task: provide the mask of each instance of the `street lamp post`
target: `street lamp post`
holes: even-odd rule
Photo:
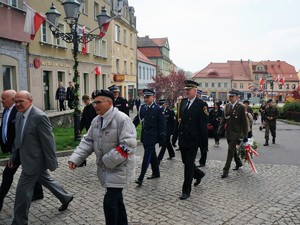
[[[86,34],[78,35],[78,21],[80,14],[80,7],[81,3],[76,0],[65,0],[62,4],[64,7],[66,18],[65,16],[64,21],[68,24],[70,28],[70,32],[68,33],[61,32],[58,28],[58,19],[61,14],[57,11],[53,3],[52,4],[49,11],[46,13],[47,19],[50,24],[49,27],[52,33],[55,38],[62,38],[63,41],[73,44],[73,55],[74,63],[73,67],[74,73],[73,81],[75,85],[74,92],[74,103],[73,101],[74,111],[73,115],[74,117],[74,140],[80,140],[81,138],[79,131],[78,133],[79,128],[81,112],[79,106],[79,76],[78,67],[79,63],[77,58],[78,52],[79,43],[86,43],[91,41],[94,39],[100,39],[100,35],[92,34],[92,32],[101,27],[101,25],[105,22],[110,18],[107,13],[105,6],[103,6],[101,12],[97,17],[98,27],[90,32]]]
[[[271,97],[273,101],[273,96],[274,82],[273,77],[270,73],[270,75],[266,77],[266,80],[270,83],[271,93]]]

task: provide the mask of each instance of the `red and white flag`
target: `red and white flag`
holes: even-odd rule
[[[265,80],[263,77],[261,78],[260,79],[259,86],[261,91],[262,89],[263,91],[263,84]]]
[[[95,70],[95,74],[99,76],[101,75],[101,65],[100,65],[96,67]]]
[[[279,81],[284,87],[285,82],[285,78],[281,78]]]
[[[276,79],[275,80],[275,81],[278,85],[280,81],[280,75],[278,74]]]
[[[110,23],[112,20],[113,19],[109,19],[101,25],[99,29],[100,29],[100,33],[99,34],[100,38],[103,38],[105,35],[109,27]]]
[[[83,26],[82,31],[83,39],[82,54],[87,54],[87,44],[85,34],[85,26]]]
[[[46,18],[42,15],[39,13],[38,13],[31,8],[25,4],[24,4],[26,8],[26,15],[24,28],[24,32],[29,33],[30,35],[31,40],[34,40],[35,35],[38,30],[42,24],[45,20]]]

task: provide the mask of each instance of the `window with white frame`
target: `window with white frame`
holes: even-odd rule
[[[123,42],[124,41],[123,45],[124,43],[124,46],[127,46],[127,31],[128,30],[124,29],[124,34],[123,32],[124,38]]]
[[[88,1],[86,0],[82,3],[81,8],[82,6],[82,11],[80,11],[84,14],[88,14],[87,10],[88,8]]]
[[[128,70],[127,72],[127,61],[124,61],[124,74],[127,74]]]
[[[202,87],[202,83],[200,81],[199,85],[200,89]]]
[[[133,48],[133,33],[130,33],[130,48]]]
[[[16,68],[12,66],[2,66],[2,90],[5,90],[16,89],[16,73],[15,75]]]
[[[221,83],[218,83],[218,87],[221,87]]]
[[[205,83],[205,87],[208,87],[208,83]]]
[[[211,83],[211,87],[214,87],[215,86],[214,83]]]
[[[94,19],[97,20],[97,15],[99,15],[99,4],[95,2],[94,3]]]
[[[143,80],[145,80],[145,67],[143,67]]]
[[[100,48],[101,44],[101,40],[100,39],[96,39],[94,42],[94,55],[96,56],[100,56],[101,46]]]
[[[118,59],[116,59],[116,72],[119,73],[120,71],[120,60]]]
[[[142,70],[141,72],[141,66],[139,66],[138,71],[139,79],[141,79],[141,74]]]
[[[224,83],[224,88],[227,88],[227,83]]]
[[[237,89],[237,83],[233,83],[233,88]]]
[[[52,44],[52,42],[53,38],[51,33],[49,29],[48,28],[48,24],[49,26],[48,22],[44,21],[42,25],[41,34],[41,42],[48,43],[48,44]]]
[[[115,41],[120,43],[120,26],[116,24],[115,27]]]
[[[243,83],[240,83],[240,88],[243,89],[244,88]]]
[[[105,39],[101,39],[100,53],[101,57],[106,58],[107,58],[107,41]]]
[[[57,38],[56,41],[56,45],[62,47],[66,47],[66,42],[61,39],[63,38]],[[65,32],[65,28],[64,24],[59,23],[58,26],[58,27],[60,30],[61,31]]]
[[[255,80],[259,80],[258,74],[255,74]]]

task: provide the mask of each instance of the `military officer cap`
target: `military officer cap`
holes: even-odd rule
[[[109,91],[114,92],[120,92],[120,90],[118,86],[117,85],[113,85],[109,87],[108,86]]]
[[[244,100],[243,103],[246,104],[250,104],[250,101],[248,100]]]
[[[234,89],[231,89],[229,92],[228,96],[238,96],[239,95],[239,91]]]
[[[166,103],[166,99],[159,99],[158,101],[159,105],[162,105]]]
[[[143,89],[143,95],[146,96],[154,96],[155,95],[155,91],[151,89]]]
[[[103,90],[103,89],[101,90],[95,90],[92,94],[92,98],[94,99],[99,96],[103,96],[111,98],[114,104],[114,98],[113,94],[109,91],[107,90]]]
[[[190,89],[197,88],[199,84],[196,82],[192,80],[185,80],[184,82],[185,86],[184,89]]]
[[[267,103],[273,102],[273,100],[272,99],[268,99]]]
[[[202,93],[202,91],[198,89],[197,92],[198,95],[201,95]]]

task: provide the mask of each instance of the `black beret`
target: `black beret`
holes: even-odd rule
[[[155,95],[155,91],[150,89],[143,89],[143,95],[146,96],[150,96]]]
[[[273,100],[272,99],[268,99],[267,103],[273,102]]]
[[[240,94],[238,90],[235,89],[231,89],[229,92],[228,96],[236,96]]]
[[[199,84],[196,82],[192,80],[185,80],[184,83],[185,85],[184,89],[188,89],[197,88]]]
[[[248,100],[244,100],[243,103],[246,104],[250,104],[250,101]]]
[[[117,85],[113,85],[109,87],[108,86],[109,91],[114,92],[120,92],[120,90],[118,86]]]
[[[107,90],[103,90],[103,89],[101,90],[95,90],[92,94],[92,98],[94,99],[99,96],[103,96],[111,98],[114,104],[114,98],[113,94],[109,91]]]

